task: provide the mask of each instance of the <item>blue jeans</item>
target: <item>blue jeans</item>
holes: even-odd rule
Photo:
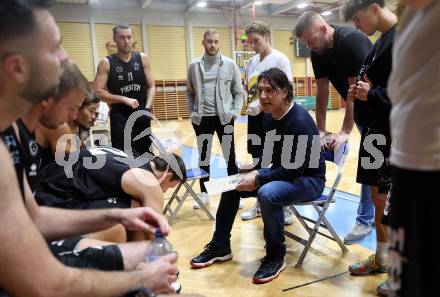
[[[266,252],[267,256],[275,258],[283,258],[286,251],[284,233],[284,215],[283,206],[287,206],[294,203],[309,201],[317,199],[322,193],[325,186],[325,179],[306,176],[301,176],[290,182],[284,181],[273,181],[266,184],[252,192],[239,192],[235,190],[228,192],[222,194],[218,210],[216,216],[216,228],[213,238],[214,242],[221,245],[229,245],[232,227],[238,208],[240,197],[257,197],[260,206],[264,227],[264,238],[266,242]],[[271,170],[266,168],[261,170]]]
[[[375,207],[371,197],[371,191],[370,186],[362,184],[361,183],[361,188],[360,203],[359,203],[357,212],[356,223],[365,225],[370,226],[372,225],[374,218]],[[357,125],[357,127],[361,134],[362,134],[363,127]]]

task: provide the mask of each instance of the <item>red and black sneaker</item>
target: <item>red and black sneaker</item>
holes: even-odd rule
[[[225,246],[219,245],[213,242],[206,245],[203,252],[199,255],[191,260],[190,263],[193,268],[200,268],[207,267],[211,265],[215,262],[224,262],[233,258],[232,254],[231,249],[229,245]]]
[[[280,272],[284,270],[286,266],[286,264],[283,258],[273,258],[266,256],[265,258],[264,256],[262,263],[257,271],[254,275],[253,279],[253,283],[257,284],[261,284],[269,282],[276,278],[280,273]]]

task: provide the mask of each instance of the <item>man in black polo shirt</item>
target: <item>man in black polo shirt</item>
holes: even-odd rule
[[[355,122],[361,132],[366,125],[364,109],[360,106],[366,102],[346,100],[348,91],[350,85],[356,84],[356,78],[372,46],[371,42],[366,35],[350,27],[331,26],[318,14],[312,11],[305,11],[298,19],[295,29],[296,36],[312,51],[311,59],[316,80],[316,118],[318,129],[322,138],[322,144],[332,148],[337,147],[347,141]],[[374,215],[374,207],[369,186],[362,185],[360,203],[358,208],[356,222],[351,232],[346,235],[343,242],[350,244],[357,242],[370,233]],[[329,94],[329,80],[346,102],[346,109],[343,123],[340,131],[333,134],[326,131],[326,116]]]

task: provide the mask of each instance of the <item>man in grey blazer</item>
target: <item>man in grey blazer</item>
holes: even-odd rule
[[[234,121],[240,113],[243,103],[243,90],[239,68],[234,61],[220,53],[220,34],[214,29],[209,29],[204,33],[204,37],[202,43],[205,49],[205,53],[200,57],[193,60],[190,65],[188,70],[187,87],[187,93],[188,107],[191,117],[192,124],[197,138],[198,149],[199,153],[199,167],[209,173],[210,167],[210,158],[212,143],[214,132],[218,135],[222,150],[227,166],[228,175],[230,175],[238,173],[234,145]],[[208,203],[208,197],[204,184],[209,178],[200,179],[201,194],[199,198],[206,204]],[[194,203],[194,208],[199,208],[198,204]]]

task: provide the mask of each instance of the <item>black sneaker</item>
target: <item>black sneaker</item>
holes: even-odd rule
[[[215,262],[223,262],[232,259],[232,253],[229,245],[225,246],[218,245],[212,242],[206,245],[203,252],[198,256],[192,259],[190,263],[193,268],[200,268],[207,267],[211,265]]]
[[[271,281],[277,277],[278,277],[279,273],[285,269],[286,265],[286,264],[283,258],[279,259],[275,258],[270,258],[266,256],[263,260],[262,263],[257,271],[254,275],[253,279],[253,283],[260,284],[266,283]]]

